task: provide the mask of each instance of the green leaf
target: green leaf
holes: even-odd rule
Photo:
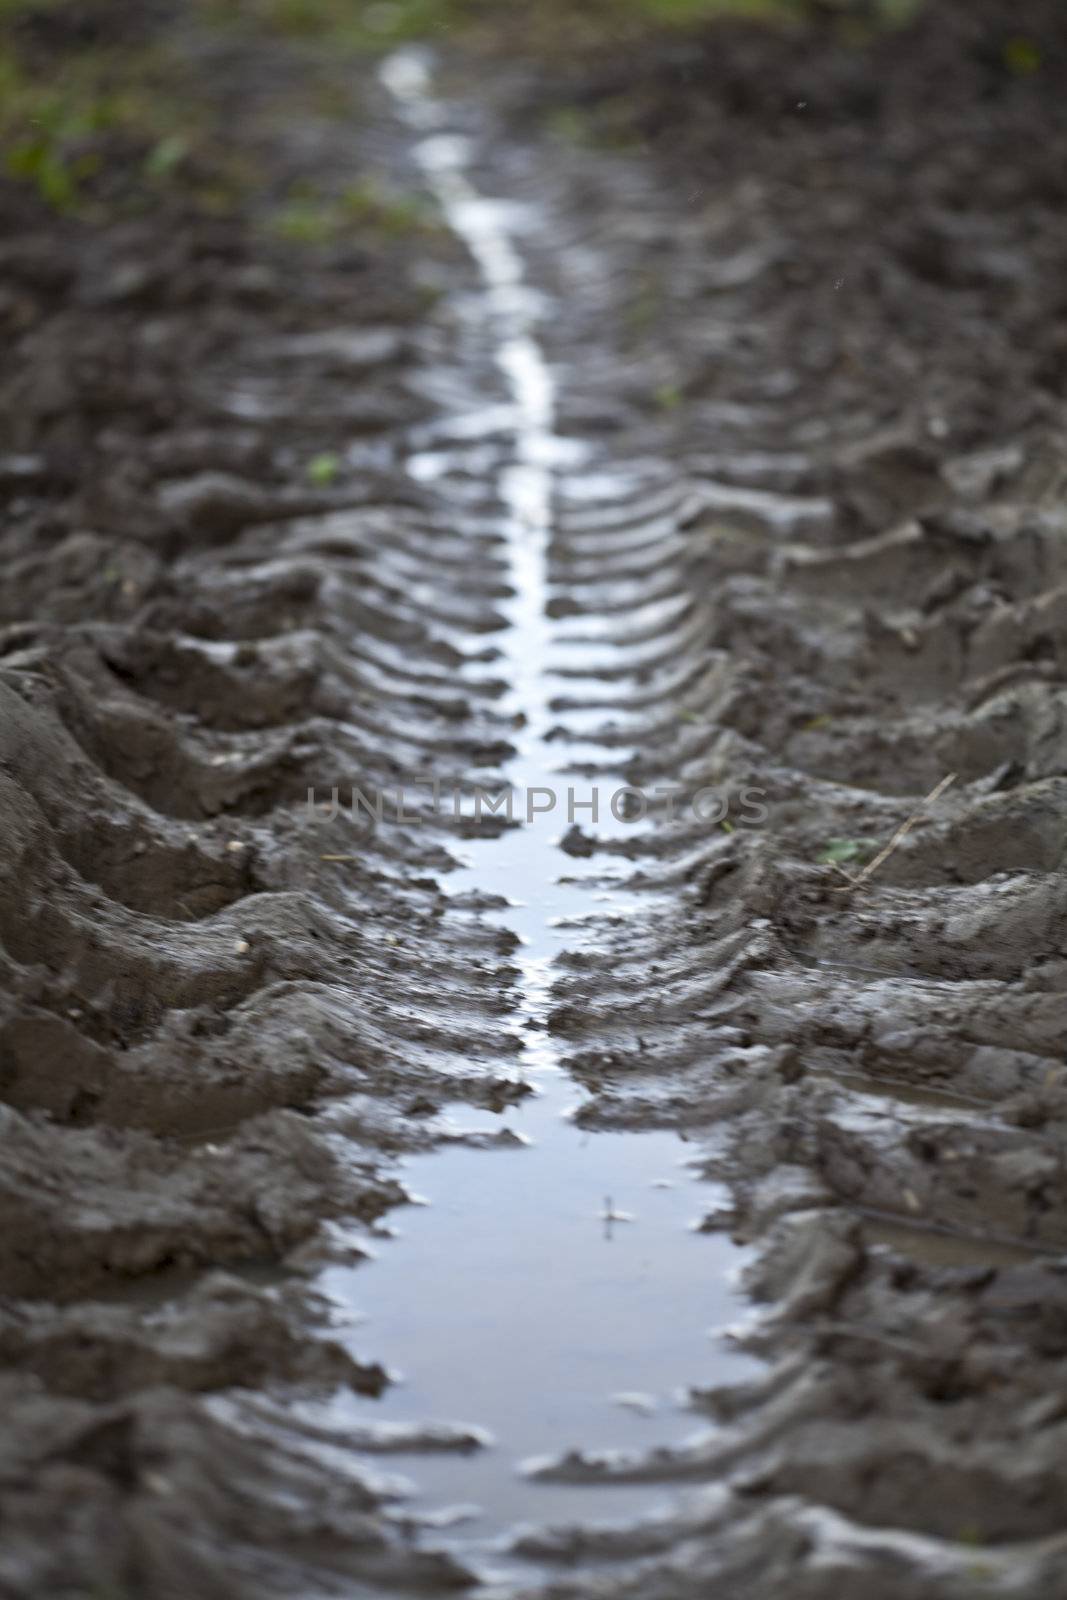
[[[307,478],[314,485],[318,487],[328,487],[335,481],[341,466],[340,458],[336,454],[330,453],[322,453],[314,457],[308,464],[306,471]]]
[[[822,865],[841,865],[866,858],[870,853],[872,841],[865,838],[831,838],[816,859]]]
[[[188,154],[188,142],[181,134],[173,134],[159,140],[145,158],[144,169],[148,177],[161,178],[169,176],[178,167]]]
[[[1024,37],[1013,37],[1005,43],[1003,54],[1005,64],[1012,73],[1022,76],[1030,75],[1037,71],[1041,64],[1041,55],[1036,45],[1030,40]]]

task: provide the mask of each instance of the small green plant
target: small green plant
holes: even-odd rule
[[[107,123],[107,101],[95,95],[85,96],[33,80],[22,71],[10,51],[0,55],[0,129],[6,149],[3,165],[8,175],[33,185],[44,201],[57,210],[66,210],[74,203],[81,182],[99,168],[100,157],[86,142]]]
[[[311,459],[306,468],[306,475],[310,483],[317,487],[326,488],[332,485],[337,478],[341,465],[340,457],[333,453],[325,452],[317,455]]]
[[[840,837],[830,839],[816,857],[818,863],[824,865],[845,865],[851,863],[862,864],[869,860],[878,842],[864,837],[854,838]]]
[[[152,179],[162,179],[171,175],[182,163],[189,153],[189,142],[182,134],[172,134],[162,138],[154,145],[145,158],[144,163],[145,174]]]
[[[1018,76],[1028,76],[1038,71],[1041,65],[1041,54],[1035,43],[1026,37],[1013,37],[1006,41],[1003,50],[1003,59],[1010,72]]]
[[[657,387],[653,394],[657,407],[663,412],[669,413],[678,409],[683,399],[683,393],[681,387],[675,383],[666,383]]]
[[[42,198],[56,210],[67,210],[73,202],[77,188],[77,177],[71,165],[47,138],[22,140],[10,150],[6,159],[6,169],[9,175],[32,183]]]
[[[397,235],[428,230],[436,231],[440,225],[428,205],[416,196],[387,193],[368,179],[346,187],[340,198],[340,204],[345,220],[369,227],[381,233]]]
[[[314,246],[332,243],[338,232],[336,215],[327,204],[302,197],[288,199],[275,213],[271,223],[272,230],[278,237],[291,243]]]
[[[48,4],[74,11],[68,0],[0,0],[0,171],[32,188],[51,208],[97,218],[101,208],[137,212],[159,206],[165,195],[177,188],[209,209],[218,210],[217,197],[245,193],[255,183],[228,142],[219,136],[218,112],[213,112],[199,80],[200,68],[163,29],[147,38],[138,33],[128,42],[85,43],[70,39],[48,54],[27,46],[22,20]]]
[[[286,200],[274,213],[270,226],[275,235],[294,243],[315,246],[334,244],[355,233],[370,232],[380,237],[398,237],[416,233],[438,232],[441,226],[426,205],[416,197],[386,193],[369,179],[346,187],[339,195],[324,195],[314,185],[303,180],[293,185]]]

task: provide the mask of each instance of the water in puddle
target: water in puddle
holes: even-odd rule
[[[483,199],[467,177],[467,143],[445,132],[419,55],[404,52],[387,63],[383,78],[421,139],[416,153],[453,229],[467,245],[483,277],[480,336],[490,335],[511,402],[483,464],[505,509],[513,589],[499,667],[511,686],[507,709],[521,719],[507,773],[521,813],[529,789],[556,792],[554,809],[498,837],[470,841],[466,864],[447,881],[450,894],[497,893],[510,902],[497,920],[521,937],[523,1070],[537,1093],[500,1116],[463,1109],[453,1120],[462,1129],[511,1127],[529,1142],[489,1151],[457,1147],[404,1162],[403,1182],[428,1203],[399,1213],[395,1237],[379,1242],[373,1264],[327,1271],[319,1285],[338,1308],[341,1334],[360,1358],[385,1358],[401,1379],[377,1401],[348,1396],[331,1404],[330,1422],[459,1422],[488,1430],[494,1445],[468,1456],[420,1454],[394,1461],[414,1483],[413,1511],[466,1504],[479,1508],[469,1532],[483,1542],[522,1522],[618,1520],[662,1506],[665,1491],[653,1486],[579,1487],[529,1482],[518,1469],[524,1460],[573,1448],[642,1449],[681,1442],[700,1428],[677,1401],[680,1385],[746,1376],[750,1363],[727,1347],[721,1331],[739,1315],[733,1276],[740,1256],[725,1238],[691,1230],[714,1196],[686,1170],[686,1143],[669,1133],[583,1133],[567,1117],[580,1092],[558,1065],[555,1045],[544,1030],[552,958],[584,939],[576,920],[628,910],[624,864],[564,857],[557,840],[567,823],[567,779],[556,770],[576,749],[548,742],[561,668],[574,694],[576,660],[588,671],[589,646],[568,649],[565,627],[546,616],[548,539],[560,477],[579,502],[592,485],[601,503],[662,487],[662,474],[634,482],[632,470],[615,475],[553,432],[554,384],[535,334],[545,307],[525,284],[514,232],[525,220],[515,207]],[[447,440],[419,439],[408,469],[449,496],[453,473],[470,469],[462,418]],[[598,778],[599,815],[578,818],[603,836],[631,830],[608,806],[621,777]]]

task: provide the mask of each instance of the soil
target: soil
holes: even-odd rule
[[[1066,34],[1056,4],[933,5],[909,30],[858,37],[830,20],[795,33],[739,24],[554,59],[454,54],[443,87],[477,140],[480,189],[530,204],[549,222],[522,240],[529,276],[554,310],[542,336],[558,379],[559,431],[636,476],[634,494],[602,504],[561,493],[549,555],[550,614],[616,647],[595,694],[560,683],[560,748],[595,778],[590,743],[637,788],[760,790],[767,816],[677,821],[607,838],[579,823],[564,849],[627,863],[651,910],[611,919],[560,957],[550,1016],[590,1129],[677,1128],[733,1198],[703,1222],[754,1247],[742,1344],[767,1364],[756,1381],[716,1389],[689,1373],[696,1442],[624,1457],[572,1450],[538,1470],[556,1481],[698,1483],[704,1493],[669,1518],[596,1530],[576,1524],[515,1536],[525,1595],[911,1600],[1067,1595],[1067,1165],[1064,631],[1067,627]],[[513,748],[495,642],[509,585],[493,498],[472,473],[470,515],[403,470],[404,449],[443,417],[502,402],[500,375],[462,340],[475,267],[433,218],[287,241],[269,227],[283,186],[311,171],[326,194],[368,174],[405,195],[420,186],[407,131],[365,62],[345,115],[321,113],[337,68],[328,48],[226,35],[184,14],[145,10],[216,109],[284,104],[284,115],[233,117],[234,149],[277,179],[222,213],[179,191],[145,216],[113,195],[99,214],[58,214],[24,184],[1,184],[0,311],[10,352],[0,384],[3,594],[0,600],[0,1093],[5,1159],[0,1169],[0,1592],[16,1597],[359,1595],[480,1587],[475,1570],[386,1514],[390,1494],[283,1402],[388,1384],[388,1349],[356,1362],[332,1330],[314,1276],[405,1198],[394,1158],[447,1138],[436,1112],[457,1100],[498,1112],[523,1097],[514,942],[480,899],[449,904],[443,889],[463,828],[423,808],[418,826],[315,817],[306,800],[424,772],[489,782]],[[407,1443],[466,1450],[477,1438],[428,1430]]]

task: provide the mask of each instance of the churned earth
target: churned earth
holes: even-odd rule
[[[3,592],[0,601],[0,1115],[1,1591],[12,1596],[370,1596],[455,1589],[530,1596],[827,1600],[1067,1595],[1067,1236],[1063,640],[1067,619],[1067,96],[1067,34],[1054,3],[930,7],[898,32],[835,21],[606,36],[504,29],[490,9],[410,62],[427,86],[422,121],[373,56],[189,8],[39,10],[10,46],[26,72],[99,53],[196,88],[194,135],[136,122],[70,138],[76,193],[39,157],[1,186]],[[703,1181],[702,1235],[735,1241],[750,1311],[733,1344],[758,1363],[663,1371],[663,1387],[687,1386],[688,1439],[625,1452],[565,1434],[529,1481],[569,1488],[566,1517],[497,1538],[493,1559],[411,1516],[369,1457],[462,1461],[487,1443],[462,1391],[443,1417],[376,1426],[394,1353],[374,1346],[372,1247],[411,1192],[403,1161],[462,1158],[498,1186],[542,1059],[560,1067],[583,1134],[678,1135]],[[675,794],[641,822],[561,820],[557,876],[583,878],[595,916],[536,974],[487,879],[466,885],[465,850],[522,832],[409,795],[407,820],[348,804],[420,773],[466,788],[528,778],[548,747],[569,783]],[[515,644],[526,582],[511,523],[548,483],[534,634],[564,655],[540,690]],[[372,1315],[356,1354],[323,1287],[350,1266]],[[654,1518],[598,1492],[608,1485],[687,1490]],[[455,1238],[454,1295],[491,1300],[495,1285],[465,1280],[462,1232]],[[652,1356],[678,1310],[669,1296],[646,1307]],[[506,202],[498,232],[461,224],[485,197]],[[528,1287],[548,1304],[564,1273]]]

